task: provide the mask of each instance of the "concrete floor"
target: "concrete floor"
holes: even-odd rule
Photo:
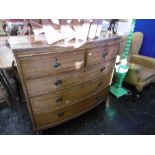
[[[109,97],[106,103],[102,103],[98,106],[89,112],[71,121],[53,128],[44,131],[42,134],[49,135],[104,135],[102,134],[109,135],[126,135],[130,134],[135,135],[144,134],[142,135],[149,134],[155,134],[155,84],[151,84],[144,89],[144,91],[138,94],[132,87],[127,86],[128,89],[132,91],[132,95],[123,96],[122,98],[118,99],[111,95]],[[0,104],[0,135],[13,135],[18,134],[23,135],[27,135],[36,134],[33,130],[31,122],[25,103],[13,103],[11,108],[5,105]]]

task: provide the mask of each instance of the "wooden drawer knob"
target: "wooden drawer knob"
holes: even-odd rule
[[[101,70],[102,73],[105,69],[105,67],[102,67]]]
[[[64,112],[60,112],[56,115],[59,117],[60,117],[64,116]]]
[[[104,54],[102,55],[104,59],[108,54],[108,52],[104,52],[106,53],[102,53]]]
[[[56,62],[57,63],[53,63],[53,67],[56,69],[59,69],[61,66],[61,64]]]
[[[59,103],[63,101],[63,98],[62,97],[58,97],[56,100],[57,103]]]
[[[57,86],[61,84],[63,82],[60,80],[56,80],[54,83],[55,86]]]

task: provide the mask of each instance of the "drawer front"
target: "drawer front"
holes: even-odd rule
[[[99,93],[86,99],[79,102],[57,110],[45,113],[39,114],[35,114],[34,116],[37,128],[45,128],[50,126],[54,126],[55,124],[59,124],[63,122],[79,115],[86,111],[87,111],[99,103],[106,99],[107,96],[109,91],[108,92],[108,88],[105,89],[101,89],[103,90],[99,92]]]
[[[73,69],[77,70],[84,67],[84,56],[85,51],[83,50],[80,51],[77,51],[61,53],[45,54],[29,56],[20,57],[19,60],[22,68],[23,76],[27,78],[30,77],[39,77],[43,75],[48,75],[57,73],[69,70],[73,70]]]
[[[114,68],[115,62],[115,58],[107,62],[103,62],[99,64],[77,71],[72,71],[65,73],[61,73],[54,76],[50,76],[28,80],[25,81],[29,97],[38,96],[43,94],[47,94],[52,92],[61,90],[75,86],[85,82],[87,82],[101,76],[105,74]]]
[[[113,45],[106,46],[94,48],[87,50],[87,64],[86,62],[87,66],[88,66],[98,63],[102,61],[108,60],[112,58],[116,57],[117,51],[118,53],[118,46],[117,44],[113,44]]]
[[[110,85],[110,78],[112,73],[109,73],[104,76],[96,80],[83,84],[68,90],[55,92],[51,94],[47,95],[45,95],[37,97],[30,98],[30,100],[31,106],[35,114],[36,113],[42,113],[42,112],[51,110],[65,106],[66,106],[73,103],[73,102],[77,102],[77,101],[82,99],[92,94],[97,92],[102,89]]]

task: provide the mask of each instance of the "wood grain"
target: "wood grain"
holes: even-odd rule
[[[86,65],[88,66],[96,64],[104,60],[104,61],[109,60],[112,58],[114,58],[116,56],[118,49],[118,45],[116,44],[111,45],[113,46],[104,46],[96,48],[94,48],[87,50],[87,60]]]
[[[28,80],[25,81],[29,97],[38,96],[43,94],[47,94],[55,91],[59,91],[67,88],[71,88],[80,84],[83,83],[90,81],[99,77],[105,74],[109,71],[114,69],[115,59],[114,57],[113,59],[112,59],[108,61],[104,61],[99,64],[86,68],[81,69],[81,70],[65,72],[51,76],[48,76],[40,78],[36,78]]]
[[[83,50],[81,51],[76,51],[68,53],[62,53],[64,54],[59,53],[49,54],[50,55],[45,55],[29,56],[20,58],[20,60],[23,72],[24,77],[38,77],[44,75],[53,74],[69,70],[77,70],[83,67],[84,65],[84,52]],[[55,66],[53,65],[57,64],[60,66]]]
[[[63,121],[67,119],[71,119],[73,116],[75,117],[80,114],[87,110],[92,109],[90,108],[94,106],[98,104],[97,103],[102,101],[107,97],[108,93],[108,88],[105,89],[101,91],[97,94],[83,100],[79,102],[68,106],[60,109],[55,110],[55,111],[43,113],[39,115],[36,114],[35,116],[35,120],[37,125],[37,128],[46,128],[46,126],[53,126],[55,123]]]
[[[112,72],[109,72],[109,73],[97,79],[85,83],[75,87],[72,87],[72,89],[65,90],[61,91],[57,91],[50,94],[37,97],[30,98],[30,102],[34,113],[40,113],[44,111],[50,111],[56,108],[60,108],[69,104],[72,104],[73,102],[77,102],[77,100],[81,100],[83,98],[87,97],[87,96],[96,92],[110,85],[110,79]]]
[[[44,40],[36,42],[33,36],[23,38],[18,37],[16,38],[12,37],[9,43],[13,50],[14,55],[17,63],[17,67],[24,91],[25,97],[26,97],[27,105],[33,123],[35,131],[46,129],[58,125],[76,117],[91,109],[101,102],[107,98],[109,90],[108,88],[111,83],[113,75],[116,56],[120,47],[120,37],[116,36],[111,38],[101,39],[86,42],[86,43],[75,48],[73,44],[67,46],[63,46],[63,44],[55,46],[50,46],[46,44]]]

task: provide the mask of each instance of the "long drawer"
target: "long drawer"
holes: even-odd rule
[[[25,82],[28,94],[28,96],[32,97],[34,96],[38,96],[43,94],[47,94],[52,92],[61,90],[75,86],[85,82],[87,82],[105,74],[110,71],[114,68],[115,60],[115,58],[106,62],[106,61],[103,62],[99,64],[77,71],[73,71],[57,74],[54,76],[48,76],[41,78],[39,78],[27,80]]]
[[[30,98],[31,107],[32,107],[34,113],[41,113],[44,111],[52,110],[52,109],[56,108],[60,108],[63,106],[64,106],[74,103],[72,102],[77,102],[77,100],[80,100],[91,94],[92,94],[110,85],[111,80],[110,80],[112,72],[111,74],[111,72],[99,78],[78,86],[68,90],[54,92],[48,95],[46,95]]]
[[[81,101],[63,108],[55,110],[50,112],[44,113],[37,115],[39,114],[34,115],[35,121],[38,130],[39,129],[40,129],[54,126],[66,121],[79,115],[87,111],[98,104],[99,103],[103,101],[107,97],[108,93],[108,88],[104,88],[106,89],[103,89],[98,93],[92,96]]]
[[[53,74],[69,70],[73,70],[73,69],[77,70],[84,67],[84,62],[85,50],[80,50],[78,51],[66,52],[64,53],[60,52],[48,54],[32,55],[25,56],[19,57],[19,59],[24,77],[26,78],[31,77],[39,77],[43,75],[46,75]]]
[[[87,58],[86,65],[89,66],[96,64],[102,61],[111,59],[112,58],[116,57],[116,55],[118,51],[118,44],[114,44],[107,46],[103,46],[95,48],[89,49],[87,51]]]

